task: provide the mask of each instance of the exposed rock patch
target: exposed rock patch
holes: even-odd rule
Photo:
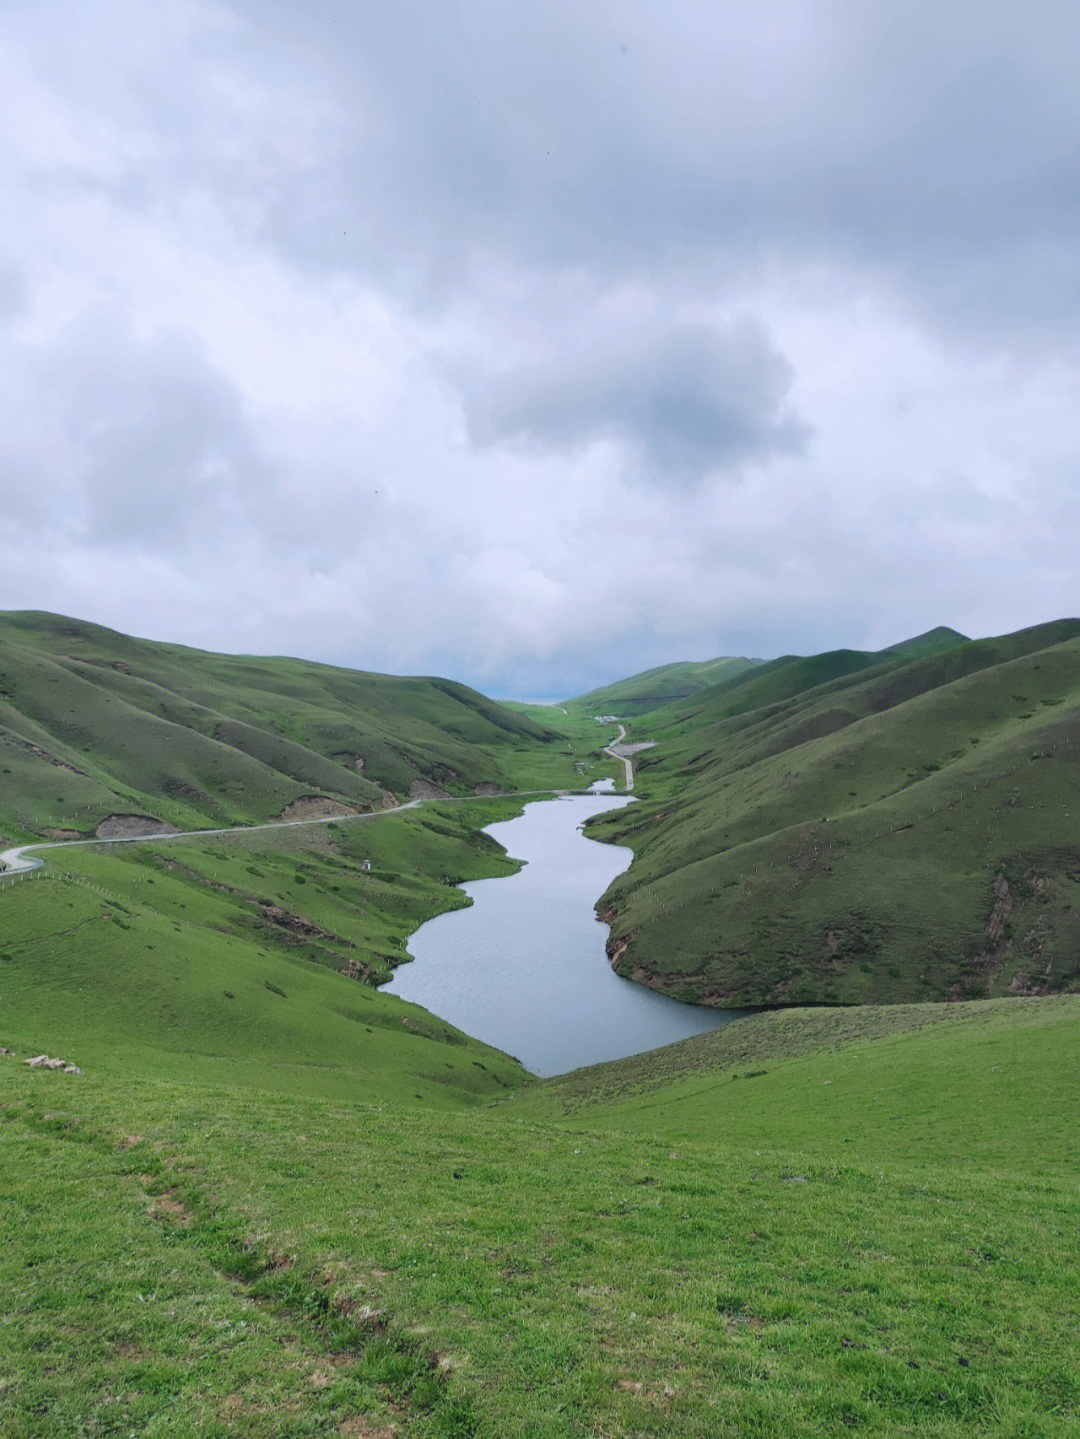
[[[409,800],[424,799],[451,799],[449,792],[431,778],[421,776],[411,783],[408,793]]]
[[[23,1061],[30,1069],[44,1069],[79,1075],[83,1072],[79,1067],[70,1062],[58,1057],[50,1057],[44,1053]]]
[[[996,877],[993,884],[994,903],[986,928],[986,933],[989,943],[971,962],[971,975],[961,975],[961,982],[965,990],[975,987],[984,987],[988,994],[994,978],[1003,967],[1009,948],[1006,927],[1013,910],[1013,898],[1008,881],[1003,870]],[[954,986],[958,998],[961,991]]]
[[[341,817],[358,813],[356,809],[338,801],[322,796],[309,795],[302,796],[285,807],[277,817],[279,822],[287,822],[314,819]]]
[[[492,782],[481,782],[474,787],[474,792],[477,796],[490,797],[498,796],[502,794],[502,790],[500,786]]]
[[[80,839],[84,837],[79,831],[67,828],[45,827],[41,832],[44,838],[56,841],[70,841]],[[0,844],[4,843],[0,838]]]
[[[94,832],[95,837],[101,839],[128,838],[181,833],[177,827],[149,816],[133,814],[115,814],[107,817],[98,825]]]
[[[397,796],[390,790],[384,788],[380,788],[381,799],[380,804],[381,809],[397,808],[398,804]]]
[[[341,937],[300,915],[293,914],[276,905],[259,903],[258,909],[265,920],[297,937],[320,939],[344,943]]]
[[[21,749],[45,761],[51,765],[76,774],[82,774],[83,772],[70,763],[60,758],[38,745],[11,734],[3,735],[4,742]]]

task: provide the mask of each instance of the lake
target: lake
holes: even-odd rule
[[[604,792],[531,802],[520,817],[488,826],[485,832],[526,866],[513,876],[469,882],[462,887],[473,901],[472,907],[440,915],[422,926],[408,942],[413,962],[399,966],[386,990],[424,1007],[464,1031],[518,1058],[532,1072],[546,1076],[653,1048],[710,1030],[737,1017],[738,1012],[691,1007],[615,975],[603,949],[609,928],[596,920],[594,905],[613,879],[631,864],[632,850],[587,839],[580,830],[588,817],[633,802],[629,797]]]

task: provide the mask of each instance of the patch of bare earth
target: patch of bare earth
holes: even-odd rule
[[[186,1229],[194,1222],[194,1216],[191,1212],[180,1200],[176,1199],[172,1191],[167,1191],[156,1197],[153,1218],[166,1218],[179,1227]]]
[[[451,799],[449,792],[435,781],[427,777],[421,776],[411,783],[408,793],[409,800],[424,799]]]
[[[149,816],[133,814],[115,814],[107,817],[96,827],[94,834],[96,838],[103,839],[136,838],[181,833],[175,826]]]
[[[358,809],[326,797],[310,795],[299,797],[284,808],[277,817],[279,822],[292,822],[304,820],[343,817],[357,813]]]

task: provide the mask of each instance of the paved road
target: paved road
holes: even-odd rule
[[[0,876],[37,870],[43,867],[44,861],[30,855],[40,850],[80,846],[149,843],[199,839],[234,834],[250,834],[264,831],[323,824],[371,820],[379,817],[417,808],[426,803],[447,803],[447,799],[415,799],[389,808],[356,814],[337,815],[293,821],[278,821],[265,824],[190,831],[170,831],[159,834],[146,834],[108,838],[91,838],[76,840],[41,842],[12,847],[0,853]],[[514,798],[535,795],[567,792],[546,790],[508,792],[499,796],[456,796],[448,798],[456,802],[466,802],[471,799],[502,797]]]
[[[620,722],[619,727],[619,737],[603,750],[614,759],[622,760],[625,766],[626,776],[625,791],[632,791],[634,787],[634,778],[631,757],[639,752],[655,747],[655,741],[643,741],[630,744],[624,744],[626,732],[624,727]]]

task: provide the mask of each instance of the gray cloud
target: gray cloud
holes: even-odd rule
[[[150,8],[128,0],[9,0],[0,14],[6,285],[0,280],[0,605],[52,607],[195,644],[308,653],[376,668],[444,669],[495,685],[560,693],[609,674],[683,655],[889,641],[941,621],[984,633],[1074,608],[1080,406],[1076,334],[1080,316],[1079,9],[1065,0],[971,7],[925,0],[779,0],[510,7],[489,0],[356,6],[341,0],[170,0]],[[739,484],[694,482],[738,473]]]
[[[240,394],[227,378],[209,364],[193,337],[168,332],[140,341],[126,317],[113,310],[98,307],[72,324],[46,349],[25,345],[10,345],[6,359],[19,380],[0,404],[0,462],[13,481],[8,508],[29,513],[81,543],[174,552],[233,522],[253,497],[272,484],[272,471],[251,433]]]
[[[729,286],[772,265],[863,268],[906,296],[924,322],[1027,343],[1065,340],[1080,309],[1080,188],[1076,181],[1080,106],[1074,59],[1080,51],[1080,12],[1070,0],[1051,0],[1023,14],[1008,0],[987,0],[974,26],[967,6],[892,0],[869,7],[844,0],[775,0],[758,8],[700,0],[663,12],[651,1],[589,11],[563,0],[526,14],[486,0],[441,9],[413,0],[385,9],[318,0],[303,12],[239,0],[262,64],[280,67],[291,53],[323,82],[316,148],[268,187],[255,175],[242,176],[243,205],[267,239],[301,263],[356,271],[426,298],[482,290],[491,265],[586,274],[601,286],[617,276]]]
[[[562,0],[525,12],[487,0],[446,7],[408,0],[391,7],[316,0],[300,9],[277,0],[234,0],[230,7],[172,9],[153,27],[132,14],[126,36],[65,5],[16,6],[35,65],[91,113],[111,107],[127,137],[106,162],[92,149],[61,167],[69,177],[80,170],[116,202],[146,213],[184,213],[206,195],[237,234],[313,272],[356,274],[418,304],[484,299],[492,278],[525,272],[578,274],[599,290],[629,277],[660,286],[732,288],[775,268],[857,270],[917,309],[921,323],[964,330],[997,344],[1069,343],[1080,307],[1080,188],[1078,181],[1080,11],[1071,0],[1051,0],[1022,12],[1009,0],[986,0],[974,25],[968,7],[925,0],[884,0],[870,7],[847,0],[774,0],[757,7],[703,0],[663,10],[652,0],[590,9]]]
[[[693,482],[714,471],[734,469],[777,453],[801,450],[809,433],[786,400],[794,372],[760,325],[745,318],[719,326],[669,323],[623,324],[618,328],[599,318],[581,343],[566,342],[553,358],[489,374],[467,376],[463,383],[470,436],[479,447],[507,441],[538,449],[573,450],[602,440],[615,440],[637,458],[653,480],[675,484]]]
[[[30,302],[29,287],[25,273],[21,269],[0,263],[0,326],[4,326],[21,317],[28,311]]]

